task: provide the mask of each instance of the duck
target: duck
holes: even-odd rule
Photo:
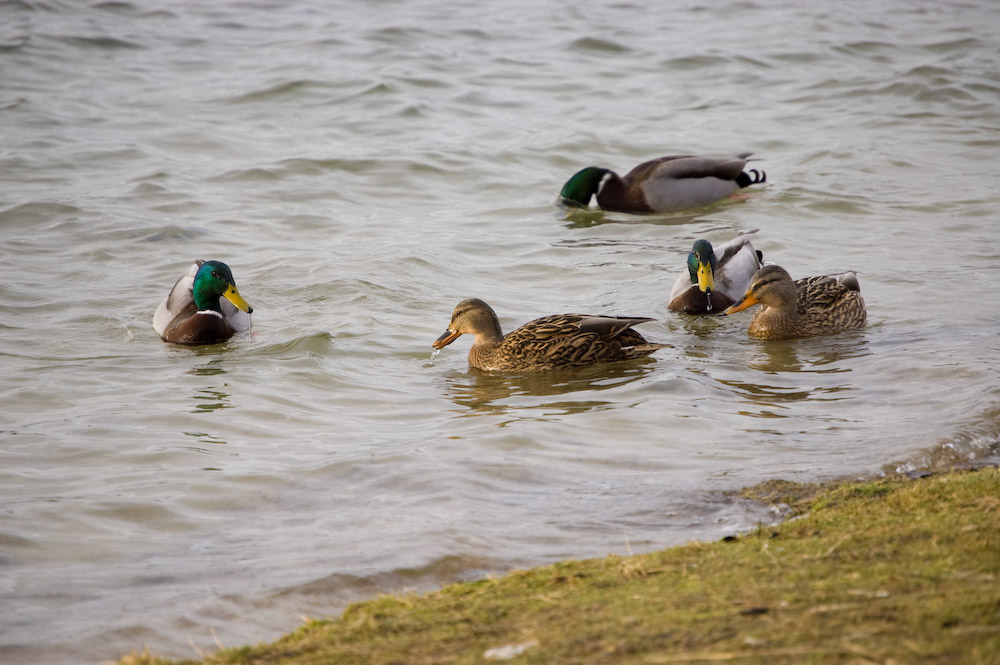
[[[668,306],[670,311],[692,314],[708,314],[721,312],[739,300],[750,284],[752,277],[763,265],[763,254],[755,250],[749,238],[743,234],[715,248],[707,239],[699,239],[695,241],[687,258],[687,271],[679,275],[672,289]]]
[[[476,336],[467,359],[471,367],[487,371],[530,372],[571,369],[598,364],[645,357],[660,349],[672,345],[648,342],[633,326],[654,320],[646,317],[619,317],[599,315],[571,314],[549,315],[531,321],[504,336],[497,315],[487,303],[477,297],[461,301],[454,309],[448,329],[431,344],[438,351],[466,333]]]
[[[851,271],[840,274],[809,277],[794,281],[786,270],[776,265],[768,265],[757,271],[741,300],[726,309],[721,315],[729,315],[759,303],[763,306],[753,316],[748,330],[749,336],[769,340],[782,340],[837,333],[845,330],[861,328],[866,325],[867,313],[856,272]]]
[[[237,333],[249,332],[252,324],[250,315],[254,310],[238,292],[232,272],[228,265],[220,261],[195,261],[177,281],[154,314],[153,327],[164,341],[183,345],[203,345],[219,343],[227,340]]]
[[[666,156],[639,164],[623,177],[608,168],[592,166],[580,170],[566,182],[559,194],[564,204],[586,208],[595,194],[598,206],[604,210],[633,213],[669,212],[706,205],[724,198],[737,189],[766,182],[766,172],[755,169],[743,171],[752,153],[743,153],[731,158],[713,158],[690,155]]]

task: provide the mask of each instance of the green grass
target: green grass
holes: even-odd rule
[[[952,472],[915,481],[899,478],[822,487],[773,482],[751,489],[746,495],[789,504],[798,518],[723,542],[695,543],[651,554],[559,563],[486,580],[452,585],[427,595],[380,598],[352,605],[335,621],[312,621],[272,644],[223,650],[203,662],[271,665],[483,663],[495,656],[517,654],[502,662],[522,664],[681,663],[948,663],[1000,664],[1000,470],[989,468],[971,472]],[[124,657],[120,665],[163,665],[147,653]]]

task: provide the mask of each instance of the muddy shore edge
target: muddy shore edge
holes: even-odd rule
[[[1000,663],[1000,468],[988,465],[913,478],[904,476],[813,485],[770,482],[743,491],[744,498],[787,506],[788,520],[712,543],[696,542],[647,554],[555,563],[487,579],[449,585],[431,593],[382,597],[350,605],[337,619],[311,621],[272,643],[224,649],[201,660],[168,661],[148,652],[128,654],[118,665],[260,664],[311,665],[322,663],[405,664],[505,662],[515,664],[736,662],[741,663]]]

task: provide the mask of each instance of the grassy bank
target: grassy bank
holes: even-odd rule
[[[397,664],[506,662],[547,664],[574,663],[958,663],[1000,664],[1000,469],[989,468],[971,472],[953,472],[916,480],[901,478],[820,487],[773,483],[749,491],[756,498],[787,503],[800,518],[722,542],[692,544],[650,554],[561,563],[476,582],[456,584],[426,595],[382,598],[351,605],[338,620],[310,622],[272,644],[224,650],[203,662],[308,665],[323,663]],[[159,665],[166,662],[145,654],[123,658],[122,665]]]

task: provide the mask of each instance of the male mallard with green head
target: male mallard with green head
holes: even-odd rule
[[[687,258],[687,271],[678,277],[671,292],[668,308],[672,311],[693,314],[719,313],[740,299],[748,287],[753,276],[762,266],[762,254],[754,249],[748,237],[741,235],[715,249],[707,239],[696,240]]]
[[[771,340],[779,340],[835,333],[850,329],[861,328],[866,325],[866,309],[856,274],[851,272],[835,275],[809,277],[794,281],[784,269],[774,264],[761,269],[755,274],[749,287],[741,300],[724,311],[726,315],[740,311],[758,303],[762,305],[751,321],[748,332],[751,336]]]
[[[481,299],[471,298],[460,302],[454,309],[448,329],[431,346],[440,350],[466,332],[475,336],[468,358],[469,365],[482,370],[520,372],[569,369],[602,363],[645,357],[659,349],[670,345],[647,342],[641,334],[631,329],[635,325],[654,319],[641,317],[617,317],[576,314],[551,315],[535,319],[506,335],[502,333],[499,321],[493,309]]]
[[[689,155],[664,157],[645,162],[637,166],[623,177],[608,169],[593,166],[582,169],[567,181],[560,192],[561,200],[567,205],[587,207],[592,197],[596,194],[598,206],[604,210],[635,213],[667,212],[706,205],[724,198],[737,189],[766,182],[766,173],[754,169],[744,172],[750,153],[744,153],[732,158],[720,159]]]
[[[225,341],[238,332],[243,333],[250,331],[252,307],[239,294],[230,268],[224,262],[197,260],[175,284],[154,315],[153,327],[164,341],[180,344],[193,345],[213,344]]]

